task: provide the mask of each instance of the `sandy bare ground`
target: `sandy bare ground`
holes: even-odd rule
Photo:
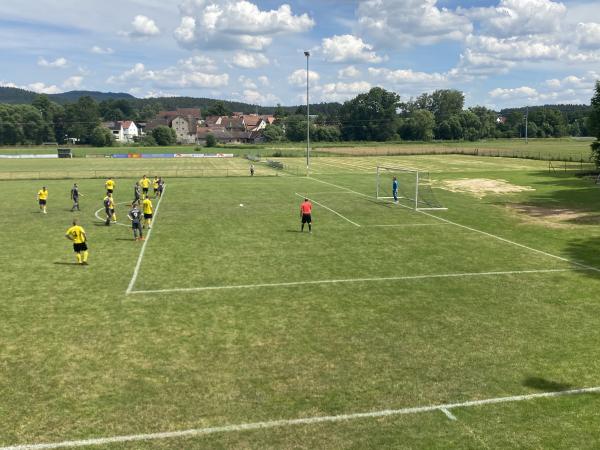
[[[533,191],[534,189],[528,186],[520,186],[512,184],[505,180],[497,179],[473,178],[475,179],[467,179],[447,180],[440,183],[439,187],[452,192],[457,192],[468,193],[480,198],[482,198],[490,194],[508,194],[526,191]]]
[[[560,228],[571,227],[579,225],[596,225],[600,224],[600,215],[584,211],[562,208],[554,208],[520,204],[513,204],[506,207],[512,212],[517,214],[522,221],[539,225],[551,228]]]

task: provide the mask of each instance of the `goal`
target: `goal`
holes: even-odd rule
[[[398,182],[398,202],[416,210],[446,210],[438,200],[434,194],[428,172],[406,167],[401,167],[377,166],[376,195],[377,199],[394,200],[393,191],[393,181],[395,176]]]

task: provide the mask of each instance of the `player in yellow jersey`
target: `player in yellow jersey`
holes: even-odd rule
[[[140,185],[142,189],[142,198],[147,198],[148,196],[148,192],[150,184],[150,180],[145,176],[147,175],[143,175],[142,179],[139,182]]]
[[[146,197],[142,202],[142,206],[145,222],[146,227],[149,229],[151,228],[152,219],[153,215],[153,207],[152,203],[150,199]]]
[[[87,236],[85,230],[78,223],[78,219],[74,218],[72,222],[72,226],[66,231],[65,237],[73,242],[73,248],[76,255],[77,262],[80,264],[87,265],[88,253],[87,240]]]
[[[156,176],[155,176],[152,183],[154,195],[154,198],[157,198],[159,195],[159,178]]]
[[[105,186],[107,193],[113,194],[115,187],[116,184],[112,177],[109,177],[107,181],[105,182]]]
[[[37,195],[40,211],[44,213],[45,214],[47,213],[46,206],[47,208],[48,191],[46,187],[47,186],[43,186],[41,190],[38,191]]]

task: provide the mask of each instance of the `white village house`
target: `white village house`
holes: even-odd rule
[[[116,142],[123,143],[130,143],[135,141],[140,134],[137,125],[132,121],[116,121],[114,122],[106,122],[102,125],[110,130],[111,130]]]

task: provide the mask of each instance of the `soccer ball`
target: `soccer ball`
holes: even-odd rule
[[[242,207],[245,205],[241,204],[238,206]]]

